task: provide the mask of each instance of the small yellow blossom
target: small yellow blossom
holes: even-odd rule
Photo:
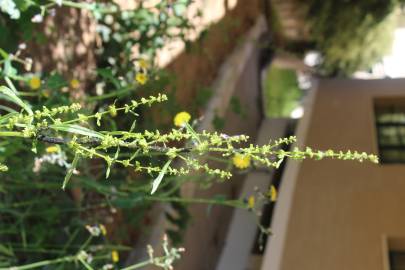
[[[147,78],[146,74],[142,73],[137,73],[135,77],[135,79],[139,84],[143,85],[147,82],[148,78]]]
[[[107,231],[106,227],[102,224],[99,224],[100,232],[101,230],[102,235],[106,236],[107,235]]]
[[[277,192],[276,188],[272,185],[269,190],[268,192],[268,196],[272,202],[275,202],[277,199]]]
[[[50,146],[46,148],[46,152],[49,153],[56,153],[61,149],[57,146]]]
[[[119,261],[119,253],[115,250],[114,249],[111,253],[111,257],[113,262],[116,263]]]
[[[182,111],[184,112],[177,113],[175,117],[174,118],[174,125],[178,127],[182,127],[191,120],[191,116],[188,112]]]
[[[248,202],[248,207],[249,209],[253,209],[255,205],[255,197],[251,195],[250,197],[249,195]]]
[[[147,69],[149,66],[149,62],[144,59],[140,59],[138,62],[139,66],[140,67],[144,69]]]
[[[35,76],[33,76],[29,81],[29,85],[32,90],[36,90],[40,88],[41,86],[41,81],[39,77]]]
[[[235,167],[239,168],[240,169],[245,169],[249,167],[250,165],[250,157],[247,155],[239,154],[235,154],[232,160]]]
[[[80,82],[76,79],[72,79],[70,82],[70,87],[74,89],[78,89],[80,86]]]

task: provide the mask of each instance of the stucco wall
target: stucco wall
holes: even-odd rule
[[[300,165],[293,193],[284,195],[292,196],[292,204],[284,243],[281,258],[281,264],[272,268],[270,261],[263,269],[304,270],[335,270],[350,269],[385,270],[384,237],[405,237],[405,165],[375,165],[368,163],[361,164],[356,162],[346,161],[322,160],[324,161],[305,161]],[[385,96],[405,96],[405,80],[375,80],[371,81],[351,80],[322,80],[315,99],[304,144],[319,149],[347,149],[377,153],[377,144],[374,123],[373,98]],[[295,181],[291,179],[284,179],[284,186],[286,181]]]

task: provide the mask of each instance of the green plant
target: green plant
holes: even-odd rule
[[[319,49],[323,56],[323,62],[321,66],[322,72],[327,75],[332,75],[347,76],[358,70],[362,70],[370,68],[373,64],[382,59],[383,56],[389,52],[393,38],[393,30],[395,29],[397,16],[395,11],[401,2],[397,0],[383,1],[366,1],[362,0],[350,1],[340,1],[330,0],[326,1],[314,0],[302,2],[302,6],[308,10],[307,17],[311,31],[311,38],[315,41],[317,49]]]
[[[205,187],[230,178],[235,167],[246,171],[257,166],[278,167],[287,157],[298,160],[332,158],[377,162],[377,156],[354,152],[315,151],[311,149],[284,151],[277,146],[295,143],[295,137],[283,138],[260,147],[248,143],[248,136],[231,136],[216,132],[197,132],[195,127],[199,123],[186,112],[178,113],[171,93],[161,94],[157,92],[172,80],[170,76],[153,64],[153,54],[170,38],[183,38],[182,34],[169,34],[171,27],[186,31],[190,26],[181,15],[190,1],[161,1],[156,7],[157,13],[141,5],[138,9],[126,12],[127,19],[116,4],[63,1],[0,1],[1,13],[0,23],[6,34],[0,46],[0,100],[0,166],[2,181],[0,185],[0,268],[29,269],[37,268],[66,269],[136,269],[149,264],[168,270],[180,255],[181,248],[169,248],[167,238],[163,242],[164,257],[154,257],[151,251],[149,260],[125,268],[119,257],[125,257],[132,244],[127,227],[139,227],[137,234],[146,233],[140,224],[145,220],[152,205],[157,202],[170,203],[179,216],[165,215],[177,228],[167,232],[173,242],[181,243],[181,233],[185,230],[188,217],[185,205],[195,203],[244,208],[256,213],[254,197],[230,199],[219,196],[208,198],[181,197],[180,188],[185,182],[194,182]],[[97,66],[80,95],[74,97],[84,82],[55,70],[41,70],[31,73],[33,61],[28,57],[23,57],[25,42],[41,42],[45,47],[47,39],[35,39],[32,34],[35,29],[33,19],[52,15],[52,9],[60,5],[89,11],[99,26],[109,27],[111,19],[119,26],[109,28],[111,37],[103,40],[101,49],[96,52]],[[143,51],[134,57],[130,52],[131,45],[138,45]],[[140,40],[128,37],[142,25]],[[272,201],[271,196],[259,194],[258,199]],[[232,101],[234,110],[241,113],[238,102]],[[153,35],[148,35],[148,27],[158,29]],[[166,122],[159,119],[165,114],[170,116]],[[159,18],[160,12],[166,12],[167,17]],[[10,30],[24,28],[24,32]],[[208,165],[205,160],[216,161]]]
[[[299,100],[301,96],[301,92],[299,88],[295,72],[293,70],[283,69],[278,68],[271,66],[267,72],[266,76],[264,80],[263,96],[265,111],[267,117],[289,117],[291,113],[298,104]]]

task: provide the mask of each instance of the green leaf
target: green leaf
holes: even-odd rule
[[[133,132],[136,126],[136,119],[135,119],[132,124],[130,128],[129,132]]]
[[[49,88],[52,89],[59,89],[63,87],[68,85],[68,84],[64,78],[58,73],[54,73],[48,78],[46,83]]]
[[[19,98],[13,91],[8,88],[4,86],[0,86],[0,93],[4,94],[7,98],[10,101],[18,105],[28,112],[31,116],[33,113],[29,105]]]
[[[79,159],[79,155],[77,154],[76,153],[72,162],[72,164],[67,173],[65,177],[63,182],[62,189],[65,190],[65,188],[69,181],[77,165]]]
[[[162,169],[159,174],[158,177],[156,177],[152,184],[152,189],[151,194],[154,194],[156,191],[161,182],[162,181],[165,174],[169,166],[172,161],[172,159],[168,160],[162,168]]]
[[[17,95],[18,95],[18,92],[15,87],[11,80],[7,77],[4,78],[6,82],[10,89],[11,90]]]
[[[106,177],[104,178],[108,179],[109,175],[110,175],[111,167],[112,164],[110,163],[107,164]]]
[[[120,152],[120,148],[118,145],[116,152],[114,156],[114,160],[117,160]]]
[[[14,256],[13,250],[9,248],[8,249],[5,245],[1,244],[0,245],[0,254],[2,254],[8,256]]]
[[[195,140],[199,143],[201,143],[200,139],[198,135],[191,126],[187,123],[185,123],[185,127],[190,134],[194,140]]]
[[[78,134],[91,137],[95,137],[100,139],[104,138],[102,134],[98,132],[78,125],[72,124],[55,124],[50,126],[50,128],[51,128],[58,131],[62,131],[70,133]]]
[[[9,57],[9,54],[7,52],[0,48],[0,56],[1,56],[5,59]]]
[[[121,88],[121,85],[119,80],[113,75],[112,70],[108,68],[103,68],[105,69],[97,69],[97,73],[102,77],[108,81],[110,81],[117,89]]]
[[[19,113],[17,111],[11,108],[6,106],[0,105],[0,110],[2,110],[6,111],[10,113]]]
[[[22,12],[26,11],[31,6],[35,5],[37,4],[33,1],[29,0],[14,0],[15,3],[18,9]]]
[[[38,140],[36,139],[35,138],[32,142],[32,144],[31,151],[36,154],[37,152],[37,146]]]
[[[8,58],[4,60],[4,75],[7,76],[13,76],[17,75],[17,70],[12,66],[10,58]]]

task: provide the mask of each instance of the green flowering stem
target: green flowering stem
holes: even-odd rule
[[[17,136],[35,139],[42,142],[66,145],[75,154],[74,165],[76,165],[78,155],[83,159],[102,158],[107,164],[106,179],[109,175],[110,169],[114,164],[120,164],[129,168],[133,168],[138,172],[145,172],[151,175],[157,174],[152,191],[156,190],[165,175],[185,175],[193,171],[202,171],[208,174],[228,180],[232,175],[230,166],[226,169],[212,168],[206,163],[201,163],[197,157],[203,155],[226,162],[236,155],[247,156],[256,165],[278,168],[285,159],[303,160],[309,158],[317,160],[326,158],[378,162],[378,157],[363,152],[339,151],[329,150],[325,151],[313,150],[308,147],[303,150],[296,148],[289,151],[277,150],[276,147],[283,144],[293,144],[297,139],[293,136],[276,140],[266,145],[260,146],[251,144],[247,147],[240,147],[241,144],[248,141],[248,136],[243,135],[231,136],[225,134],[211,133],[205,131],[197,132],[187,122],[167,133],[160,134],[159,130],[153,131],[133,132],[133,124],[129,131],[99,131],[77,124],[77,122],[89,124],[89,120],[96,120],[97,127],[101,125],[101,120],[105,115],[121,111],[136,114],[133,110],[142,105],[151,106],[153,103],[167,101],[167,96],[160,94],[156,97],[152,96],[138,100],[133,100],[128,104],[118,108],[114,104],[110,105],[108,110],[89,115],[84,115],[77,112],[81,109],[80,103],[49,109],[45,107],[41,110],[32,111],[29,107],[16,97],[13,91],[3,86],[3,91],[12,98],[29,113],[11,114],[4,116],[4,136]],[[171,167],[169,163],[163,166],[147,164],[138,158],[141,156],[164,155],[171,160],[177,159],[183,161],[183,165],[179,168]],[[68,113],[76,114],[76,118],[63,121],[57,116]],[[120,159],[120,152],[135,150],[128,159]],[[167,146],[179,142],[184,142],[189,141],[185,147]],[[74,138],[58,137],[61,132],[70,133]],[[65,187],[73,171],[69,170],[63,185]],[[204,200],[200,203],[213,203]]]
[[[22,96],[38,96],[41,94],[38,92],[33,92],[19,91],[19,95]]]
[[[151,264],[152,263],[148,260],[146,261],[145,261],[132,265],[128,267],[123,268],[120,270],[128,270],[139,269],[139,268],[147,266]],[[162,258],[164,258],[163,256]]]
[[[123,111],[127,112],[141,105],[152,105],[152,103],[158,102],[162,102],[167,100],[167,96],[159,94],[159,95],[160,96],[156,97],[151,96],[149,99],[143,98],[138,102],[134,101],[133,101],[131,105],[127,105],[123,107],[118,108],[114,108],[116,112]],[[110,113],[109,109],[108,111],[100,112],[97,113],[92,115],[85,116],[85,118],[78,118],[62,122],[64,124],[70,124],[83,121],[84,120],[93,119],[93,118],[97,119],[101,119],[104,115],[110,114]]]
[[[115,97],[119,97],[125,94],[131,93],[135,88],[134,86],[128,86],[130,87],[125,87],[121,89],[116,91],[110,92],[106,94],[95,96],[91,96],[87,97],[86,101],[89,102],[93,102],[111,98]]]
[[[84,2],[80,3],[66,0],[62,0],[62,5],[70,7],[82,9],[93,10],[93,5],[91,5],[88,3]]]
[[[78,258],[75,256],[67,256],[65,257],[64,257],[52,260],[46,260],[30,264],[19,266],[15,266],[11,268],[0,268],[0,270],[12,269],[15,270],[21,270],[32,269],[44,266],[62,263],[68,262],[72,262],[76,260]]]
[[[0,131],[0,137],[24,137],[24,136],[22,132],[12,131]]]
[[[229,164],[230,162],[230,160],[228,159],[222,158],[211,156],[207,156],[206,159],[209,160],[210,160],[222,163]]]
[[[136,269],[147,266],[148,265],[153,265],[157,267],[162,268],[166,270],[170,269],[174,269],[172,264],[182,256],[179,254],[185,251],[185,249],[180,247],[180,248],[169,247],[169,244],[168,239],[166,234],[163,238],[162,248],[164,253],[164,255],[160,257],[154,257],[154,251],[152,247],[153,246],[148,245],[147,248],[147,252],[149,256],[149,260],[121,269],[122,270],[129,270]]]
[[[18,81],[25,82],[26,80],[26,78],[22,76],[16,75],[10,75],[9,73],[8,77],[16,81]]]
[[[147,260],[127,267],[120,269],[123,270],[132,270],[137,269],[150,265],[155,265],[151,260]],[[163,261],[168,257],[166,256],[160,256],[162,257],[158,257],[154,258],[156,260]]]
[[[155,197],[149,196],[151,197],[145,197],[145,200],[151,201],[166,202],[175,202],[187,204],[202,204],[215,205],[219,205],[233,207],[244,209],[248,208],[247,204],[246,204],[239,200],[230,200],[214,199],[196,198],[192,198],[170,197]]]
[[[18,270],[24,270],[37,268],[45,266],[58,264],[62,263],[75,262],[79,260],[80,262],[80,254],[76,254],[78,255],[68,256],[51,260],[45,260],[34,263],[18,266],[9,267],[5,268],[0,268],[0,270],[11,270],[9,269]],[[109,258],[109,255],[103,255],[101,256],[97,256],[93,257],[93,261],[98,260]]]
[[[87,270],[94,270],[94,268],[93,268],[87,263],[86,262],[83,258],[79,257],[78,258],[78,259]]]

